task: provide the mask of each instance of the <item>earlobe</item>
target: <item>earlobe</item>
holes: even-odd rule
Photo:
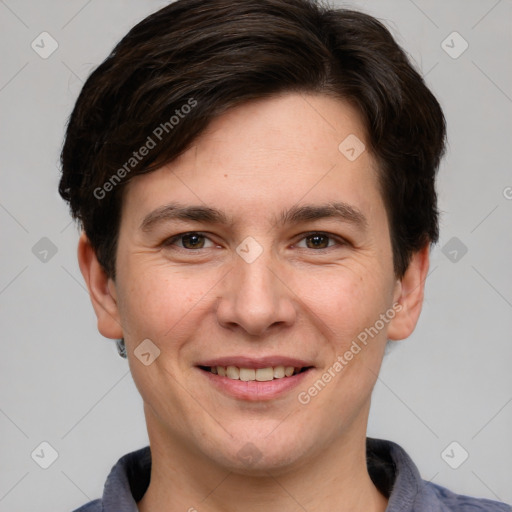
[[[80,269],[88,289],[93,307],[97,317],[97,323],[99,332],[107,338],[116,339],[123,337],[123,331],[121,325],[117,301],[115,284],[113,280],[109,278],[105,271],[99,262],[93,249],[85,233],[83,231],[78,244],[78,260]]]
[[[401,305],[400,309],[389,325],[387,337],[392,340],[399,340],[407,338],[414,331],[420,315],[423,303],[425,282],[427,275],[429,264],[429,243],[419,251],[413,254],[408,267],[404,275],[397,285],[395,298],[395,302]]]

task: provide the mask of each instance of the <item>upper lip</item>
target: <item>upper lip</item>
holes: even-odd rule
[[[222,366],[222,367],[233,366],[241,368],[253,368],[255,369],[281,366],[298,368],[311,367],[314,365],[306,361],[294,358],[282,356],[270,356],[258,358],[253,358],[245,356],[232,356],[230,357],[223,357],[202,361],[197,366],[211,367]]]

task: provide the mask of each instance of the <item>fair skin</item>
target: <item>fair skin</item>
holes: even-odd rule
[[[130,369],[143,401],[152,455],[151,484],[138,506],[141,512],[210,511],[270,511],[385,511],[387,500],[372,483],[365,465],[365,440],[371,395],[381,364],[387,339],[397,340],[408,337],[416,325],[423,298],[423,286],[428,268],[428,246],[414,255],[405,275],[398,280],[394,273],[388,220],[378,185],[375,163],[368,150],[351,162],[337,147],[350,133],[365,141],[365,131],[357,112],[346,103],[323,95],[288,94],[240,105],[215,119],[189,150],[167,166],[133,179],[125,189],[117,253],[115,282],[103,272],[85,235],[79,241],[78,259],[98,318],[98,329],[106,338],[125,338]],[[297,396],[314,385],[361,332],[397,303],[401,309],[357,355],[307,404],[300,403]],[[249,369],[286,362],[308,370],[295,376],[261,382],[232,381],[203,367],[229,360]],[[171,202],[180,206],[208,207],[224,213],[226,224],[204,219],[177,220],[167,215],[147,216]],[[280,214],[295,207],[327,205],[336,202],[348,205],[342,216],[289,219],[283,223]],[[160,354],[149,366],[142,363],[133,352],[145,338],[159,348]],[[249,263],[236,248],[249,236],[260,245],[241,245],[246,254],[260,255]],[[179,238],[163,243],[176,235],[194,232],[196,236]],[[252,452],[252,461],[240,455]]]

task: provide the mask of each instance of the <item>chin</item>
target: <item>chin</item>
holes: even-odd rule
[[[218,465],[224,466],[228,470],[237,474],[256,476],[268,476],[269,472],[276,473],[285,473],[300,464],[300,460],[306,455],[305,444],[303,439],[287,436],[285,431],[285,437],[280,439],[259,436],[242,436],[236,441],[231,440],[228,446],[221,452],[218,445],[214,448],[214,452],[210,455]]]

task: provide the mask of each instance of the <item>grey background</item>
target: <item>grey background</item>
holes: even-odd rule
[[[0,511],[68,511],[99,495],[111,467],[123,454],[148,444],[141,402],[125,361],[118,357],[114,344],[97,334],[95,318],[76,261],[78,232],[56,190],[59,177],[58,160],[66,120],[84,80],[132,25],[167,2],[152,0],[54,0],[50,1],[0,0],[2,59],[0,86],[1,131],[0,244],[0,314],[2,330],[2,356],[0,360]],[[510,0],[390,0],[343,2],[382,18],[416,63],[444,107],[449,129],[449,150],[440,172],[441,243],[433,250],[423,314],[412,338],[397,344],[386,357],[374,394],[368,435],[398,441],[418,465],[423,477],[462,493],[512,502],[512,371],[512,293],[511,250],[512,187],[511,158],[512,73],[510,64],[512,4]],[[42,31],[48,31],[60,46],[48,59],[42,59],[30,46]],[[47,469],[40,468],[30,455],[45,440],[58,452],[58,459]],[[455,440],[470,454],[468,460],[453,470],[440,455]],[[456,30],[470,46],[456,60],[446,53],[446,44],[460,51],[463,40],[446,37]],[[39,242],[46,236],[58,251],[41,262],[47,242]],[[450,454],[455,462],[461,453],[459,447]]]

